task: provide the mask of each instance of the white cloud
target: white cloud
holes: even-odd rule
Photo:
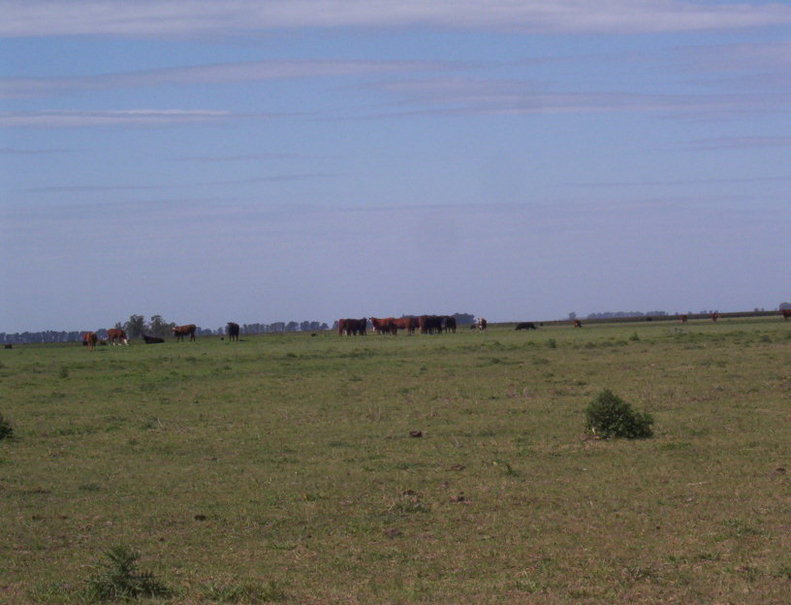
[[[107,126],[128,126],[151,127],[175,125],[187,123],[206,122],[225,120],[235,116],[229,112],[205,110],[160,110],[138,109],[140,110],[70,111],[0,112],[0,128],[11,127],[61,128]]]
[[[757,27],[791,23],[791,6],[778,2],[696,2],[689,0],[534,0],[529,2],[513,0],[318,0],[226,0],[222,2],[199,0],[26,0],[6,0],[0,3],[0,36],[87,35],[144,36],[186,36],[251,32],[296,28],[395,28],[409,26],[422,26],[452,29],[502,30],[535,33],[585,32],[599,33],[624,33],[688,31]]]
[[[279,61],[262,61],[193,66],[123,73],[68,77],[42,78],[10,78],[0,79],[0,98],[25,98],[56,94],[76,90],[99,90],[121,88],[148,87],[165,85],[216,84],[270,80],[350,76],[419,71],[440,68],[439,64],[427,62],[312,60],[283,60]]]

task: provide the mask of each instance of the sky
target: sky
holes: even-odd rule
[[[105,329],[136,314],[215,329],[229,322],[327,321],[343,317],[468,313],[494,321],[548,320],[611,311],[722,312],[773,309],[791,298],[791,2],[748,0],[222,0],[0,0],[0,332]]]

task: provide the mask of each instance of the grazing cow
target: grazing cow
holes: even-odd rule
[[[782,309],[781,312],[782,315],[785,321],[786,320],[790,317],[791,317],[791,309]]]
[[[98,338],[95,332],[87,332],[82,335],[83,346],[87,346],[90,351],[94,350],[98,341]]]
[[[523,322],[516,325],[515,330],[535,330],[537,329],[536,325],[532,322]]]
[[[157,337],[148,336],[144,334],[143,333],[142,337],[147,345],[148,344],[164,343],[164,339]]]
[[[128,339],[126,334],[124,330],[120,329],[113,328],[107,330],[107,340],[109,344],[114,345],[128,345]]]
[[[172,332],[174,336],[176,336],[177,341],[183,341],[184,337],[188,335],[190,336],[190,341],[194,341],[197,339],[195,337],[196,325],[192,324],[187,325],[172,327]]]
[[[238,323],[232,322],[228,322],[226,328],[227,334],[230,341],[239,341],[240,327]]]
[[[573,320],[573,327],[578,328],[582,328],[583,326],[581,321],[577,319]]]

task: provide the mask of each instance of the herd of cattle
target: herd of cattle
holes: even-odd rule
[[[90,350],[94,350],[97,344],[122,345],[128,345],[128,338],[126,332],[122,329],[117,328],[107,329],[107,339],[101,342],[96,332],[86,332],[82,334],[82,342],[83,346],[87,346]],[[187,335],[190,341],[196,341],[195,334],[197,330],[197,326],[193,324],[172,327],[171,331],[177,342],[182,342]],[[239,324],[233,322],[229,322],[226,327],[227,333],[230,340],[239,340],[240,327]],[[150,344],[165,343],[164,339],[160,337],[150,336],[143,333],[142,338],[146,344]]]
[[[384,318],[371,317],[358,319],[350,318],[339,319],[337,323],[339,336],[347,336],[366,335],[369,323],[373,332],[380,335],[397,335],[399,330],[404,330],[409,334],[413,334],[418,331],[422,334],[429,334],[456,333],[457,323],[455,316],[425,315],[396,318],[392,317]],[[487,319],[480,318],[469,327],[472,329],[485,330],[487,326]]]
[[[455,333],[457,328],[456,318],[452,316],[423,315],[397,318],[392,317],[384,318],[371,317],[358,319],[350,318],[339,319],[337,323],[339,336],[367,335],[369,323],[373,332],[382,335],[397,335],[399,330],[404,330],[410,335],[418,331],[422,334],[438,334],[450,332]],[[123,329],[113,328],[107,330],[107,339],[101,341],[95,332],[85,332],[82,336],[82,344],[93,351],[98,344],[121,345],[128,345],[128,337]],[[196,324],[188,324],[172,327],[172,333],[178,343],[188,336],[190,341],[195,341]],[[238,341],[240,333],[239,323],[228,322],[226,328],[227,337],[231,341]],[[486,318],[478,318],[470,327],[471,329],[486,330],[488,324]],[[146,344],[155,344],[165,342],[163,338],[142,334],[142,338]],[[515,330],[534,330],[538,327],[532,322],[521,322],[516,325]],[[791,318],[791,309],[781,309],[782,317],[786,320]],[[582,321],[574,319],[572,322],[574,327],[582,328]],[[716,312],[711,314],[712,321],[716,322],[721,315]],[[685,324],[688,315],[679,315],[678,319]]]

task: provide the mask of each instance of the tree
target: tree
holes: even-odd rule
[[[152,316],[149,323],[148,328],[150,332],[150,335],[161,338],[167,337],[170,333],[175,324],[166,322],[162,317],[163,316],[157,314]]]
[[[124,325],[124,328],[127,333],[128,338],[134,338],[141,337],[146,328],[144,316],[133,314]]]

